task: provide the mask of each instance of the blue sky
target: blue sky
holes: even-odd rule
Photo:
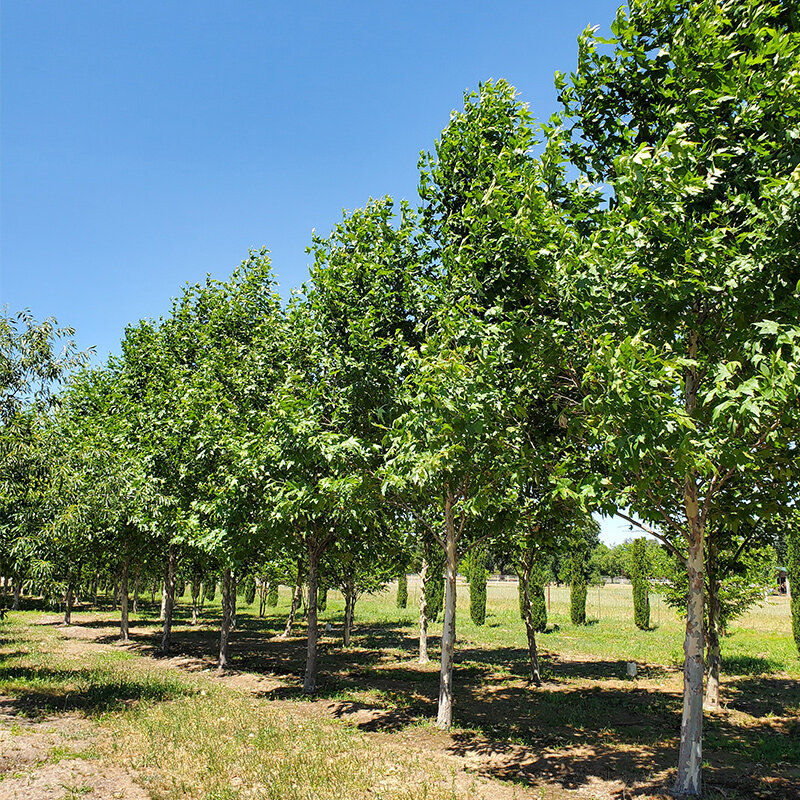
[[[306,277],[311,230],[327,233],[345,209],[362,207],[369,197],[388,195],[416,201],[418,152],[430,149],[465,92],[484,80],[507,78],[541,120],[557,109],[553,74],[575,68],[578,33],[591,23],[606,30],[620,2],[569,0],[559,2],[337,2],[277,3],[264,0],[112,3],[99,0],[4,0],[1,13],[0,304],[75,326],[80,347],[96,346],[99,357],[117,349],[125,324],[164,314],[184,283],[202,279],[207,272],[224,279],[252,248],[268,246],[284,297]]]

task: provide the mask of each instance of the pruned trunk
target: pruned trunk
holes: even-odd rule
[[[170,651],[172,621],[174,605],[174,599],[176,578],[177,556],[173,547],[170,546],[165,571],[164,612],[162,640],[161,645],[161,651],[166,654]]]
[[[345,608],[344,619],[343,643],[346,648],[350,646],[356,596],[354,581],[352,575],[348,575],[345,582],[344,589]]]
[[[316,687],[318,629],[317,608],[318,600],[319,552],[317,543],[313,542],[308,548],[308,597],[307,654],[305,674],[303,686],[303,694],[313,694]]]
[[[302,594],[303,573],[302,566],[302,559],[298,559],[297,577],[291,604],[290,610],[284,630],[280,638],[288,638],[291,633],[297,611],[301,602]]]
[[[688,597],[685,642],[684,683],[683,706],[677,779],[673,790],[676,795],[700,796],[702,792],[702,727],[703,717],[704,637],[703,590],[704,532],[699,513],[696,484],[692,476],[686,479],[685,504],[689,534],[687,567],[688,583]]]
[[[427,633],[428,623],[427,614],[427,604],[426,593],[428,578],[428,561],[423,557],[420,573],[419,621],[419,664],[429,664]]]
[[[453,692],[452,682],[455,635],[456,589],[457,552],[456,545],[456,536],[452,505],[453,497],[449,493],[445,500],[445,541],[446,571],[445,601],[443,627],[441,643],[441,663],[439,701],[436,726],[444,730],[451,728],[452,718]]]
[[[120,579],[120,604],[121,608],[120,637],[120,641],[128,641],[129,637],[129,614],[128,591],[128,582],[130,557],[126,555],[123,564]]]
[[[222,615],[220,631],[220,645],[218,665],[219,671],[223,671],[229,668],[230,664],[229,653],[229,637],[232,630],[231,617],[232,574],[230,568],[227,566],[223,573],[221,605]]]

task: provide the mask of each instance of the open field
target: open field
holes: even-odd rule
[[[447,734],[432,727],[438,689],[438,625],[432,625],[432,664],[416,664],[416,588],[410,583],[408,609],[395,609],[393,591],[359,600],[352,647],[343,650],[339,639],[344,604],[332,591],[322,619],[319,693],[312,701],[299,694],[305,647],[302,624],[288,641],[273,638],[282,628],[289,601],[287,589],[265,619],[241,607],[232,645],[234,672],[221,678],[214,673],[219,605],[206,606],[199,626],[189,626],[186,599],[179,605],[172,658],[157,657],[158,621],[149,607],[133,619],[129,645],[116,643],[116,615],[106,610],[78,611],[70,628],[60,627],[57,615],[33,611],[14,613],[0,627],[0,794],[10,800],[55,798],[212,799],[279,798],[450,798],[542,799],[664,797],[676,762],[680,714],[682,625],[671,610],[652,597],[654,630],[642,632],[633,627],[629,585],[591,588],[587,607],[592,623],[579,629],[568,623],[568,589],[551,587],[550,632],[539,637],[546,683],[540,690],[527,686],[524,630],[518,616],[515,584],[490,584],[488,624],[478,629],[469,619],[466,590],[459,593],[455,727]],[[733,625],[723,644],[723,709],[706,719],[704,751],[709,798],[800,798],[800,664],[791,638],[787,599],[771,598]],[[628,659],[639,663],[639,678],[624,678]]]

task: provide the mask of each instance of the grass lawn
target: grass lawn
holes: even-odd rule
[[[278,640],[289,604],[289,590],[282,587],[278,607],[260,620],[254,608],[240,608],[232,643],[234,673],[219,679],[214,672],[219,603],[206,604],[198,626],[189,625],[188,596],[179,604],[172,658],[158,657],[157,609],[146,608],[132,620],[130,645],[117,644],[114,612],[78,610],[71,628],[59,627],[56,615],[33,611],[14,613],[0,625],[0,796],[14,800],[48,798],[303,798],[582,798],[665,797],[675,767],[681,707],[683,625],[658,596],[651,596],[653,630],[640,632],[633,624],[630,586],[591,587],[587,607],[590,624],[578,628],[570,624],[567,588],[550,587],[549,631],[539,637],[546,683],[540,690],[528,686],[524,628],[518,616],[516,584],[490,583],[487,624],[478,628],[469,620],[467,587],[459,591],[454,730],[444,734],[432,726],[438,692],[438,639],[442,626],[431,625],[431,665],[417,664],[417,587],[411,579],[407,609],[396,609],[393,591],[358,600],[352,647],[341,647],[342,599],[333,590],[321,618],[319,693],[313,700],[299,694],[305,649],[303,625],[289,640]],[[733,625],[723,644],[722,709],[705,719],[706,796],[722,798],[800,798],[800,666],[791,636],[787,599],[770,598]],[[625,678],[626,661],[638,662],[638,678]]]

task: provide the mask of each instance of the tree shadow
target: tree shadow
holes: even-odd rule
[[[0,668],[0,681],[6,685],[8,696],[0,697],[0,713],[36,717],[57,713],[80,712],[93,715],[121,709],[141,701],[166,701],[191,693],[195,691],[177,680],[165,677],[154,681],[151,676],[123,676],[101,670],[85,668],[71,669],[57,669],[3,665]]]

